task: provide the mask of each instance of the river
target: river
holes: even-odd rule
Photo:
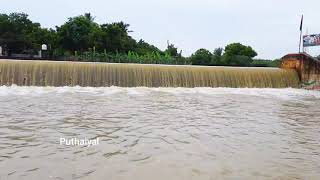
[[[0,91],[0,179],[34,180],[53,179],[76,179],[87,180],[97,179],[120,180],[161,180],[166,179],[175,180],[248,179],[320,179],[320,92],[297,89],[243,89],[221,88],[123,88],[115,87],[101,88],[79,87],[35,87],[1,86]],[[99,145],[89,147],[85,146],[69,146],[60,142],[62,138],[99,139]]]

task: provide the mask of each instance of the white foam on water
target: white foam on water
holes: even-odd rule
[[[242,88],[180,88],[157,88],[137,87],[133,88],[113,87],[82,87],[78,86],[70,87],[50,87],[18,86],[14,85],[12,86],[0,86],[0,96],[8,96],[12,95],[19,96],[37,96],[50,93],[57,94],[68,94],[72,93],[93,95],[100,96],[109,96],[115,94],[120,93],[132,96],[143,96],[147,95],[151,93],[165,93],[175,95],[181,95],[196,94],[212,96],[233,95],[237,95],[254,96],[266,98],[278,98],[282,100],[292,100],[296,99],[307,98],[320,99],[320,92],[301,89],[296,89],[290,88],[282,89]]]
[[[266,98],[277,98],[283,100],[294,100],[302,98],[313,98],[320,99],[320,91],[313,91],[301,89],[296,89],[290,88],[282,89],[260,88],[204,88],[200,87],[202,88],[152,88],[153,91],[164,92],[178,95],[181,94],[199,94],[212,96],[233,95],[237,95],[254,96]]]
[[[133,96],[143,96],[149,94],[151,92],[152,88],[142,87],[138,87],[136,88],[123,88],[128,95]]]
[[[49,87],[24,87],[13,85],[11,86],[0,86],[0,96],[17,95],[17,96],[32,95],[42,94],[49,93],[51,92],[53,88]]]

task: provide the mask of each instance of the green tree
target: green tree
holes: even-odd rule
[[[179,53],[178,50],[178,48],[173,45],[175,44],[169,44],[169,41],[167,47],[167,48],[164,52],[166,55],[172,57],[173,62],[170,63],[175,64],[187,64],[186,58],[182,57],[182,51],[181,49]]]
[[[129,24],[125,24],[124,22],[116,22],[118,23],[105,24],[101,25],[102,33],[100,39],[104,48],[108,50],[107,51],[115,53],[126,53],[129,51],[133,51],[137,46],[137,44],[135,40],[127,33],[131,32],[128,30],[129,26]]]
[[[57,32],[59,40],[59,43],[63,49],[71,51],[77,51],[75,50],[84,51],[89,49],[87,48],[92,48],[94,44],[92,43],[96,40],[90,39],[95,36],[91,34],[97,31],[95,29],[99,28],[98,24],[94,22],[94,18],[90,15],[92,14],[87,13],[87,14],[71,18],[69,18],[68,22],[67,22],[60,27],[57,27]]]
[[[167,52],[170,56],[175,57],[181,57],[181,55],[182,54],[178,53],[178,48],[173,45],[175,44],[169,44],[168,42],[167,49],[165,51],[166,54]]]
[[[152,45],[142,40],[137,41],[130,36],[129,24],[123,22],[107,23],[100,25],[95,22],[93,16],[89,13],[75,17],[69,18],[67,22],[62,25],[55,30],[51,29],[42,28],[40,24],[31,21],[26,13],[13,13],[9,14],[0,14],[0,44],[7,53],[19,53],[34,54],[38,52],[42,44],[47,44],[49,49],[47,54],[53,57],[64,57],[76,56],[78,60],[91,61],[118,62],[160,63],[165,64],[183,64],[206,65],[234,65],[241,66],[254,65],[261,66],[265,64],[269,66],[275,66],[279,61],[252,61],[257,54],[250,46],[246,46],[239,43],[228,44],[225,49],[219,48],[215,49],[213,53],[205,49],[199,49],[188,58],[182,57],[182,51],[179,52],[178,48],[173,45],[168,43],[167,49],[163,51]]]
[[[163,54],[158,48],[152,45],[151,45],[143,40],[141,38],[141,41],[140,39],[136,45],[135,52],[139,54],[140,55],[145,55],[151,52],[156,52],[162,54]]]
[[[213,55],[220,56],[222,56],[223,52],[223,48],[219,47],[219,48],[214,49]]]
[[[252,62],[254,57],[257,56],[256,50],[255,52],[252,48],[253,47],[243,45],[239,43],[234,43],[226,46],[225,49],[224,56],[223,54],[224,62],[228,65],[241,65],[239,66],[250,65]]]
[[[200,49],[198,50],[193,54],[192,54],[190,58],[193,65],[210,65],[212,58],[212,53],[208,50],[204,49]]]
[[[39,50],[42,42],[42,38],[44,38],[45,34],[49,34],[46,29],[42,29],[39,23],[34,23],[29,19],[27,14],[21,13],[11,13],[10,15],[0,14],[0,43],[9,54],[14,53],[28,53],[32,54]]]
[[[216,48],[213,53],[212,58],[211,65],[223,65],[222,58],[223,48],[219,48],[221,47],[217,48]]]

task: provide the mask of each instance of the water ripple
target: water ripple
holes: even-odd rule
[[[151,179],[201,179],[233,179],[240,176],[249,179],[318,179],[320,175],[320,120],[320,92],[291,89],[255,89],[209,88],[120,88],[116,87],[100,88],[63,87],[59,88],[47,87],[4,87],[0,88],[0,168],[0,179],[105,179],[107,174],[109,179]],[[60,145],[58,140],[62,138],[74,138],[100,139],[100,145],[89,147]]]

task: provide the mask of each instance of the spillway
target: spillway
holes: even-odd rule
[[[91,63],[71,62],[41,61],[8,60],[0,60],[0,85],[37,86],[79,86],[102,87],[116,86],[123,87],[222,87],[245,88],[281,88],[292,87],[294,88],[299,86],[299,78],[296,70],[288,70],[277,68],[263,68],[241,67],[215,67],[193,66],[152,65],[130,64]]]

